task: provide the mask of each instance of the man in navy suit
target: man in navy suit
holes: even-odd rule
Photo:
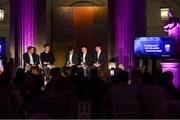
[[[39,65],[40,61],[39,60],[39,55],[35,54],[35,51],[34,47],[30,46],[28,48],[28,52],[27,52],[23,54],[24,66],[26,72],[31,70],[31,67],[34,66],[35,66]]]
[[[93,60],[93,68],[97,69],[99,72],[100,75],[103,69],[104,69],[105,61],[105,57],[104,53],[103,53],[100,45],[98,43],[95,47],[95,52]]]

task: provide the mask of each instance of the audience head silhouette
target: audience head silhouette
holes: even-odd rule
[[[116,81],[118,82],[120,82],[125,83],[123,82],[127,83],[129,81],[128,72],[124,70],[120,70],[120,72],[119,70],[116,76]]]

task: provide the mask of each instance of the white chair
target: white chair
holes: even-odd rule
[[[86,100],[84,101],[79,101],[78,104],[78,118],[81,119],[90,119],[91,117],[91,101],[90,100]]]
[[[72,102],[71,100],[71,105],[70,110],[71,108],[70,113],[70,118],[76,119],[74,118],[81,119],[90,119],[91,117],[91,101],[89,100],[73,100]]]
[[[121,102],[117,103],[114,103],[111,110],[112,110],[112,118],[115,119],[126,118],[130,119],[131,117],[131,119],[138,118],[139,114],[138,116],[139,110],[139,103],[137,102]]]

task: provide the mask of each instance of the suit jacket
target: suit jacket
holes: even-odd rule
[[[55,62],[55,58],[53,53],[51,52],[47,53],[43,52],[40,54],[41,60],[42,65],[44,61],[45,62],[49,62],[50,64],[54,64]]]
[[[92,62],[92,58],[91,54],[87,52],[85,58],[86,63],[85,64],[89,66],[90,66]],[[79,65],[82,61],[83,63],[83,53],[81,52],[78,57]]]
[[[97,53],[95,51],[93,59],[93,63],[94,63],[98,62],[100,65],[100,67],[103,67],[105,63],[105,55],[102,51],[100,54],[98,60],[97,57]]]
[[[23,56],[24,64],[28,63],[29,65],[30,63],[30,58],[28,52],[24,53]],[[36,65],[40,64],[39,57],[39,55],[38,54],[34,54],[32,55],[33,59],[34,65]]]
[[[75,53],[73,53],[72,59],[72,63],[76,65],[78,64],[78,55]],[[69,53],[67,53],[65,57],[65,66],[69,60]]]

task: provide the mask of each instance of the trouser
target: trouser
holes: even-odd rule
[[[24,68],[25,68],[25,72],[30,72],[32,68],[32,66],[30,65],[25,65]]]
[[[84,76],[87,77],[88,76],[87,71],[87,67],[83,67],[84,72]]]
[[[50,69],[46,66],[44,64],[43,69],[43,73],[47,80],[48,79],[50,78]]]

